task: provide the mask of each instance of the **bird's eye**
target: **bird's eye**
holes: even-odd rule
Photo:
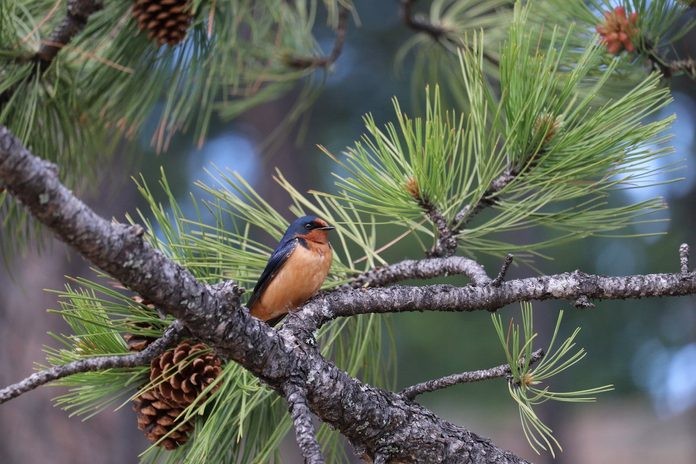
[[[310,230],[311,230],[313,225],[312,223],[308,223],[306,224],[305,225],[305,229]]]

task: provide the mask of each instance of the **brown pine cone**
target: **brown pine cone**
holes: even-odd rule
[[[138,428],[144,432],[147,439],[153,443],[157,443],[163,436],[170,434],[157,445],[169,450],[172,450],[181,445],[187,442],[194,427],[191,420],[181,423],[176,421],[177,417],[182,413],[183,408],[171,406],[160,398],[158,390],[153,389],[143,393],[133,401],[133,409],[137,414],[137,418]]]
[[[129,351],[136,352],[142,351],[158,338],[157,336],[151,336],[134,333],[127,333],[123,335],[123,337],[127,344]],[[130,298],[136,303],[145,306],[154,313],[157,311],[154,304],[138,295],[135,295]],[[128,324],[132,328],[133,332],[139,332],[139,329],[144,329],[149,330],[154,329],[154,326],[146,322],[133,322],[129,321]]]
[[[149,39],[156,41],[158,45],[168,44],[171,46],[176,45],[184,39],[192,19],[190,0],[134,0],[132,14],[137,22],[140,29],[148,34]]]
[[[191,404],[200,394],[209,385],[217,378],[221,371],[222,361],[208,346],[202,343],[195,344],[191,341],[184,341],[175,347],[166,351],[152,360],[150,372],[150,379],[157,390],[160,398],[166,401],[171,405],[184,408]]]
[[[125,333],[123,337],[128,347],[129,351],[134,352],[140,352],[146,348],[153,342],[157,339],[157,337],[138,334],[132,333]],[[152,328],[149,323],[143,322],[139,322],[132,324],[136,327],[142,329],[148,329]]]

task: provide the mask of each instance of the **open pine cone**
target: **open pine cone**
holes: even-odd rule
[[[138,428],[144,432],[146,437],[150,442],[155,443],[168,434],[170,434],[158,444],[168,450],[171,450],[183,444],[189,439],[189,435],[193,429],[193,422],[189,421],[182,423],[175,422],[177,418],[182,412],[184,408],[178,407],[173,407],[161,399],[158,390],[154,389],[143,393],[134,400],[133,409],[137,414],[137,418]]]
[[[175,45],[182,41],[185,37],[192,18],[190,0],[134,0],[132,14],[138,24],[139,29],[147,33],[149,38],[157,42],[160,46],[164,44]]]
[[[192,403],[201,393],[207,387],[217,378],[221,371],[222,360],[203,343],[194,344],[190,341],[184,341],[175,347],[166,351],[152,360],[150,372],[150,379],[157,389],[159,397],[171,405],[184,408]]]

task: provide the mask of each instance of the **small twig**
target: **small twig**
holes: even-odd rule
[[[467,47],[466,43],[455,39],[448,34],[453,31],[441,25],[433,23],[421,17],[414,12],[414,8],[415,0],[401,0],[401,14],[404,24],[414,31],[427,34],[434,40],[441,45],[447,48],[445,44],[448,43],[458,49]],[[499,60],[484,50],[483,57],[491,63],[497,66],[499,65]]]
[[[687,59],[675,60],[671,61],[668,63],[670,70],[672,74],[683,73],[692,79],[696,80],[696,59],[692,58],[685,58]]]
[[[288,66],[299,69],[320,68],[326,68],[334,64],[341,54],[344,45],[348,27],[348,22],[350,12],[348,8],[341,6],[339,11],[338,22],[336,29],[336,36],[333,47],[329,55],[316,57],[295,57],[291,56],[286,58],[285,61]]]
[[[466,372],[451,375],[417,384],[403,389],[399,394],[410,400],[421,394],[438,390],[462,383],[468,383],[509,376],[511,372],[509,364],[502,364],[492,368]],[[544,353],[542,348],[533,352],[531,356],[530,365],[536,363],[543,357]],[[520,364],[525,363],[522,360]]]
[[[176,320],[164,333],[162,337],[152,343],[144,350],[140,352],[126,355],[102,356],[82,359],[40,371],[33,374],[21,381],[3,388],[0,392],[0,404],[10,400],[49,382],[82,372],[98,371],[115,368],[125,368],[146,365],[156,356],[164,351],[179,339],[183,331],[183,326]]]
[[[442,26],[436,25],[415,15],[413,8],[416,0],[401,0],[401,13],[404,23],[411,29],[418,32],[422,32],[427,34],[437,41],[448,31],[444,28]]]
[[[482,265],[471,259],[458,256],[439,258],[429,258],[418,260],[407,260],[365,272],[357,276],[346,286],[354,288],[369,287],[379,287],[410,279],[428,279],[443,276],[461,274],[465,275],[477,286],[482,286],[491,283],[491,279],[486,273]]]
[[[458,245],[458,241],[455,233],[449,224],[446,218],[426,193],[422,191],[417,179],[411,176],[404,185],[405,189],[422,210],[425,215],[435,226],[437,230],[436,242],[433,246],[427,253],[427,257],[434,257],[451,256],[456,252]]]
[[[652,69],[660,72],[665,79],[670,79],[673,75],[683,73],[692,79],[696,79],[696,59],[690,58],[670,60],[662,56],[657,50],[651,41],[645,40],[643,45],[637,51],[647,57],[650,62]]]
[[[509,268],[512,263],[514,258],[512,254],[507,254],[502,265],[497,277],[489,284],[495,287],[499,287],[503,282]]]
[[[487,207],[495,205],[496,203],[495,195],[514,180],[519,174],[519,170],[510,168],[505,170],[502,174],[494,179],[476,204],[472,206],[468,205],[463,208],[456,214],[453,226],[455,233],[464,229],[474,216]]]
[[[289,411],[292,418],[296,436],[296,440],[305,460],[305,464],[324,464],[324,459],[322,455],[321,448],[317,440],[311,412],[307,404],[306,391],[296,383],[288,382],[285,387],[285,394],[289,407]]]
[[[87,23],[88,17],[103,7],[102,3],[97,0],[69,0],[67,6],[66,16],[55,28],[46,42],[42,42],[42,45],[36,55],[36,59],[40,61],[43,67],[47,67],[53,60],[61,49],[71,41],[78,34],[83,30]]]
[[[679,248],[680,264],[680,270],[682,274],[689,274],[689,245],[686,243],[682,243]]]
[[[94,13],[104,7],[99,0],[69,0],[67,6],[66,15],[50,34],[49,39],[41,41],[41,46],[31,59],[39,64],[32,71],[29,80],[48,67],[53,61],[61,49],[66,45],[78,34],[83,30],[87,23],[88,18]],[[15,89],[12,87],[0,93],[0,107],[9,101]]]
[[[428,218],[435,226],[437,230],[437,239],[436,243],[427,254],[430,258],[437,257],[450,256],[455,253],[458,245],[456,235],[449,225],[447,220],[434,203],[420,191],[415,183],[411,186],[406,187],[411,189],[410,193]]]
[[[672,71],[669,65],[665,63],[663,59],[653,49],[649,49],[644,52],[650,62],[651,67],[653,71],[658,71],[662,74],[663,78],[667,79],[672,77]]]

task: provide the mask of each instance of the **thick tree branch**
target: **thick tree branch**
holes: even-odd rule
[[[410,400],[423,393],[430,392],[446,388],[463,383],[468,383],[509,376],[511,372],[510,365],[506,364],[502,364],[492,368],[454,374],[440,378],[427,381],[403,389],[399,394]],[[532,352],[530,364],[533,364],[540,360],[544,354],[542,349]]]
[[[294,383],[288,383],[285,389],[285,396],[289,405],[289,409],[296,435],[297,442],[305,460],[305,464],[322,464],[325,462],[321,452],[321,449],[316,437],[314,426],[312,422],[312,414],[307,404],[306,391],[301,387]]]
[[[456,256],[441,258],[432,258],[417,260],[406,260],[393,264],[367,271],[355,277],[346,287],[360,288],[367,287],[381,287],[405,280],[416,279],[429,279],[443,276],[463,274],[469,278],[474,285],[481,286],[491,283],[491,279],[486,273],[482,265],[472,259]]]
[[[240,290],[232,281],[210,286],[197,282],[188,271],[170,260],[143,240],[143,229],[109,222],[94,213],[58,181],[55,166],[31,155],[7,129],[0,125],[0,180],[5,182],[9,192],[24,204],[34,216],[94,264],[166,312],[178,318],[193,336],[207,343],[222,355],[239,363],[283,396],[285,385],[304,378],[309,408],[322,420],[337,429],[353,443],[365,449],[370,456],[383,455],[390,461],[415,462],[454,462],[521,463],[525,461],[499,448],[465,429],[446,422],[426,409],[394,393],[377,389],[352,378],[322,357],[311,336],[303,339],[288,330],[277,331],[250,316],[240,303]]]
[[[329,55],[314,57],[299,57],[291,56],[286,58],[286,64],[291,67],[299,69],[318,68],[327,68],[336,62],[342,52],[348,28],[348,22],[350,14],[350,9],[340,5],[339,10],[338,23],[336,29],[336,36],[333,47]]]
[[[56,166],[34,156],[4,127],[0,126],[0,180],[4,181],[8,190],[28,208],[34,217],[54,231],[64,242],[72,246],[99,268],[109,273],[129,288],[145,296],[157,306],[178,318],[187,312],[188,317],[206,317],[204,305],[199,304],[202,299],[211,296],[205,286],[197,282],[191,273],[170,260],[144,240],[142,227],[113,223],[100,217],[74,196],[58,179]]]
[[[126,355],[104,356],[82,359],[40,371],[33,374],[21,381],[0,390],[0,404],[19,396],[49,382],[78,373],[96,371],[117,368],[126,368],[147,365],[156,356],[160,354],[176,342],[181,336],[184,327],[178,322],[174,322],[164,333],[162,337],[150,344],[147,348],[140,352]]]

